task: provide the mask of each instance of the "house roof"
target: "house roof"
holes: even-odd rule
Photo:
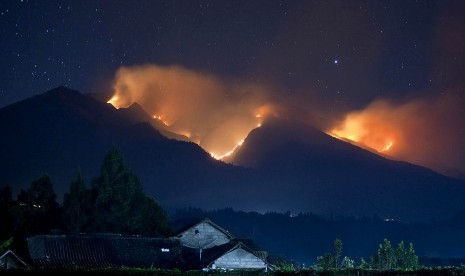
[[[27,239],[29,253],[35,266],[39,268],[74,268],[79,267],[95,269],[112,267],[115,268],[126,267],[149,268],[153,267],[160,268],[175,268],[181,266],[181,246],[178,239],[154,238],[138,236],[131,236],[115,234],[92,234],[88,235],[40,235],[31,237]]]
[[[9,257],[13,258],[16,262],[25,268],[29,268],[29,265],[18,256],[10,249],[8,249],[0,256],[0,260],[4,259],[5,258]]]
[[[236,238],[230,233],[229,232],[210,220],[209,218],[206,218],[201,221],[184,227],[179,230],[177,235],[175,236],[179,236],[190,229],[195,227],[203,223],[206,223],[210,225],[218,230],[223,233],[231,239],[232,239]]]

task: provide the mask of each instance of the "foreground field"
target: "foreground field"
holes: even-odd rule
[[[459,267],[444,267],[426,268],[410,271],[393,270],[389,271],[364,270],[360,269],[325,270],[309,270],[287,271],[274,271],[270,272],[258,271],[236,270],[237,271],[191,271],[169,270],[147,269],[128,269],[116,270],[112,269],[98,270],[82,270],[81,269],[71,270],[2,270],[0,274],[3,275],[65,275],[69,276],[76,275],[135,275],[139,276],[152,275],[230,275],[316,275],[320,276],[328,275],[332,275],[336,276],[340,275],[357,276],[384,275],[455,275],[465,275],[465,266]]]

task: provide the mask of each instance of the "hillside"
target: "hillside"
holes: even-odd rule
[[[251,167],[270,177],[280,186],[284,185],[289,189],[283,189],[280,196],[293,198],[294,210],[304,210],[303,202],[312,206],[312,210],[318,213],[342,213],[354,215],[364,214],[369,215],[377,214],[387,218],[407,220],[413,216],[418,219],[440,218],[445,214],[464,209],[463,197],[465,193],[465,181],[450,178],[425,168],[404,162],[391,160],[369,151],[332,137],[312,127],[292,120],[273,119],[264,123],[262,127],[252,131],[234,156],[232,162],[236,165]]]
[[[105,152],[114,144],[121,149],[129,166],[139,177],[146,192],[154,197],[168,210],[189,206],[210,209],[230,207],[240,210],[264,212],[272,211],[311,212],[323,215],[340,214],[358,216],[378,215],[384,218],[407,221],[449,217],[465,208],[465,182],[460,180],[449,178],[422,167],[387,159],[368,151],[334,138],[314,128],[293,121],[273,120],[265,122],[263,126],[251,132],[234,157],[233,166],[214,159],[195,143],[166,138],[171,135],[147,115],[141,107],[136,105],[125,109],[116,109],[111,105],[62,86],[45,93],[16,103],[0,109],[0,185],[9,184],[15,193],[27,188],[32,181],[47,172],[51,177],[60,201],[77,172],[81,171],[89,187],[93,177],[97,176]]]
[[[109,104],[103,103],[80,93],[63,87],[59,87],[45,93],[0,109],[0,183],[9,184],[15,193],[28,187],[32,181],[45,172],[51,176],[59,201],[68,189],[71,181],[80,169],[89,187],[92,178],[98,175],[103,156],[112,145],[118,146],[122,151],[128,164],[140,178],[146,192],[154,196],[167,207],[188,204],[202,205],[207,208],[221,206],[225,201],[221,195],[231,192],[229,187],[240,187],[233,179],[245,184],[253,179],[248,170],[234,167],[215,160],[194,143],[171,140],[162,135],[148,123],[141,123],[126,114],[115,109]],[[208,193],[219,195],[218,199],[212,198],[205,200]]]

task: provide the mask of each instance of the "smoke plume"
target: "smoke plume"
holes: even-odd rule
[[[218,78],[208,74],[189,70],[179,66],[171,66],[165,67],[153,65],[143,65],[145,66],[123,67],[117,71],[114,83],[114,96],[109,102],[118,108],[127,107],[136,102],[143,106],[148,113],[165,124],[170,131],[186,136],[192,141],[197,143],[216,158],[226,154],[244,139],[251,130],[259,126],[264,118],[270,111],[270,102],[265,98],[265,87],[251,84],[234,82]]]
[[[340,123],[327,132],[337,136],[351,140],[394,158],[425,166],[449,175],[463,177],[465,172],[465,143],[463,143],[465,135],[465,103],[459,88],[455,91],[451,90],[434,98],[412,100],[402,104],[395,104],[387,100],[378,100],[373,102],[363,110],[349,112]]]
[[[398,104],[388,100],[375,100],[364,109],[349,112],[339,121],[341,109],[338,114],[319,114],[318,100],[304,99],[298,101],[294,98],[285,100],[276,87],[247,83],[221,78],[205,73],[191,70],[178,66],[171,66],[143,65],[145,66],[122,67],[117,71],[114,82],[114,94],[109,102],[118,108],[127,107],[136,101],[155,119],[166,125],[168,130],[181,135],[198,144],[218,160],[229,154],[241,144],[251,130],[260,126],[268,116],[286,116],[317,127],[336,137],[348,139],[392,158],[406,161],[425,166],[446,174],[463,177],[465,173],[465,144],[462,140],[465,136],[465,103],[461,93],[462,89],[451,90],[435,97],[426,97]]]

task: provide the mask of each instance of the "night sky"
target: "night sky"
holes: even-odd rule
[[[429,130],[422,135],[433,135],[438,132],[447,133],[441,143],[453,143],[456,156],[449,168],[465,172],[462,162],[465,148],[462,138],[465,133],[464,113],[465,63],[465,1],[208,1],[0,1],[0,69],[3,75],[0,81],[0,108],[60,85],[84,92],[111,92],[115,72],[122,66],[153,64],[160,66],[173,65],[231,80],[273,87],[273,96],[287,103],[297,103],[319,116],[342,120],[347,112],[368,108],[373,101],[388,101],[385,114],[405,114],[395,118],[401,122],[417,114],[424,119],[430,103],[434,114],[450,113],[434,122],[430,119],[416,123]],[[400,157],[410,161],[406,156],[419,155],[416,151]],[[443,104],[441,99],[449,94],[454,95]],[[433,145],[424,145],[434,149],[439,148],[437,140]],[[410,108],[419,101],[421,108]],[[448,122],[444,128],[442,119]]]

